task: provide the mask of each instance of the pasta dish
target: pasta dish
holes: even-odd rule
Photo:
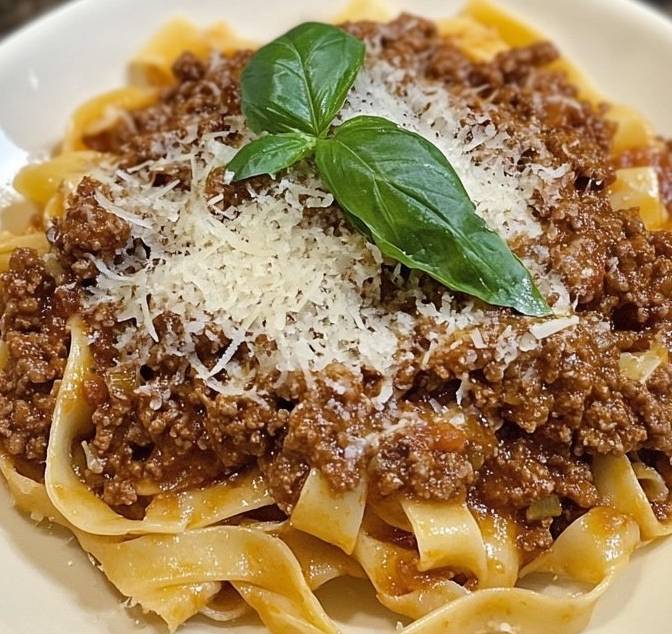
[[[672,222],[672,143],[658,137],[637,111],[607,102],[546,38],[486,0],[470,0],[457,17],[435,22],[411,14],[379,21],[362,2],[332,24],[304,23],[260,48],[239,39],[222,23],[203,30],[183,19],[172,20],[130,61],[130,85],[96,97],[77,108],[53,158],[22,168],[13,185],[37,210],[22,233],[0,232],[0,469],[19,509],[67,528],[120,594],[175,629],[197,614],[231,624],[254,612],[270,632],[314,634],[339,631],[313,592],[336,577],[365,578],[407,634],[570,633],[585,629],[595,603],[639,545],[672,532]]]

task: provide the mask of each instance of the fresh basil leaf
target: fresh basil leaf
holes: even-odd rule
[[[317,141],[316,160],[320,173],[341,207],[364,224],[382,252],[411,268],[425,272],[449,288],[477,297],[490,304],[511,307],[524,314],[540,316],[549,314],[550,309],[536,287],[529,273],[503,240],[475,213],[475,208],[455,171],[438,148],[422,137],[381,118],[361,116],[348,121],[336,129],[333,137]]]
[[[260,49],[245,67],[241,77],[242,109],[250,128],[256,132],[266,131],[275,133],[297,131],[319,136],[326,132],[335,116],[341,108],[363,62],[365,51],[364,43],[337,27],[319,23],[304,23]]]
[[[299,133],[286,133],[274,135],[267,135],[253,141],[241,148],[227,166],[227,170],[234,173],[234,182],[263,174],[273,175],[305,158],[313,151],[316,141],[314,137]]]

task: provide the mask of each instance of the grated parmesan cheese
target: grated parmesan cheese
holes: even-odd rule
[[[579,323],[579,317],[576,315],[570,317],[548,320],[535,324],[530,327],[530,332],[536,339],[541,340],[569,328],[573,327]]]
[[[216,132],[198,136],[195,124],[181,136],[174,132],[156,136],[152,149],[162,158],[123,170],[117,165],[101,166],[91,175],[103,183],[105,192],[96,192],[98,205],[128,222],[132,233],[123,257],[108,263],[93,259],[99,273],[97,284],[89,289],[88,303],[111,302],[118,306],[117,317],[128,325],[117,342],[123,360],[147,358],[151,345],[141,333],[160,341],[153,320],[167,311],[179,318],[183,332],[168,332],[160,343],[166,351],[185,360],[208,386],[220,393],[246,395],[263,403],[251,386],[259,376],[273,376],[277,386],[294,370],[308,375],[336,362],[358,372],[366,366],[387,377],[375,405],[382,408],[394,393],[391,377],[410,353],[407,347],[420,320],[430,320],[445,336],[468,328],[475,348],[487,346],[478,327],[497,313],[471,300],[458,302],[447,290],[438,301],[425,295],[418,272],[403,273],[401,265],[387,262],[378,249],[350,227],[309,165],[301,164],[267,186],[248,187],[249,198],[233,207],[224,207],[224,196],[206,194],[208,174],[234,157],[238,147],[226,143],[231,133]],[[415,78],[370,55],[340,115],[341,122],[361,114],[382,115],[436,143],[455,168],[482,218],[507,241],[535,240],[542,232],[531,207],[536,193],[549,200],[557,196],[569,167],[539,164],[520,167],[519,160],[526,148],[495,126],[486,112],[475,112],[440,84]],[[529,336],[518,337],[509,326],[494,344],[496,359],[508,363],[539,340],[578,322],[575,316],[532,324]],[[545,295],[555,295],[559,314],[572,313],[568,292],[558,277],[549,272],[548,253],[541,249],[525,260]],[[194,335],[221,335],[229,342],[213,367],[206,367],[195,352]],[[192,176],[186,188],[176,180],[154,188],[154,176],[178,167],[188,167]],[[253,138],[241,116],[231,116],[225,122],[243,143]],[[384,267],[394,287],[392,298],[380,299]],[[255,364],[242,365],[235,357],[243,343]],[[348,459],[356,459],[367,447],[355,444],[348,449]],[[470,388],[467,375],[458,389],[458,403]],[[426,364],[437,345],[432,341],[421,362]],[[544,148],[537,148],[536,156],[545,157]]]
[[[95,474],[99,474],[103,473],[104,467],[103,463],[94,453],[91,449],[86,441],[82,441],[81,445],[84,454],[87,467],[91,472]]]

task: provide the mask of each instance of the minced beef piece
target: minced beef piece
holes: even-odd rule
[[[95,199],[96,190],[103,190],[103,185],[88,177],[84,177],[78,186],[76,192],[68,203],[67,212],[63,218],[55,222],[54,242],[62,255],[78,258],[86,254],[109,258],[128,241],[130,230],[127,222],[103,209]]]
[[[549,449],[532,436],[526,436],[513,440],[503,438],[500,442],[496,455],[485,463],[481,471],[477,488],[480,498],[493,508],[523,510],[536,500],[555,494],[568,498],[583,508],[589,508],[597,503],[598,497],[597,491],[592,483],[592,475],[588,464],[577,461],[563,446],[556,446]]]
[[[251,56],[250,51],[239,51],[230,56],[217,58],[206,65],[189,52],[185,53],[175,62],[173,69],[177,82],[175,86],[166,89],[157,104],[141,110],[130,113],[130,119],[120,118],[115,125],[99,134],[87,137],[84,142],[92,149],[121,155],[124,166],[131,166],[160,158],[163,148],[172,141],[194,133],[200,135],[216,132],[225,136],[229,127],[225,117],[240,114],[240,73]],[[165,174],[169,178],[179,177],[186,178],[186,174]]]
[[[359,480],[364,456],[356,452],[351,456],[347,455],[349,448],[370,433],[382,429],[381,415],[359,379],[343,368],[333,365],[325,369],[323,380],[316,381],[310,388],[300,378],[292,394],[293,407],[286,417],[286,433],[283,443],[283,451],[303,455],[308,463],[319,467],[337,490],[347,490],[353,488]]]
[[[268,455],[260,457],[259,466],[261,471],[277,504],[286,514],[290,515],[297,501],[302,487],[309,473],[310,467],[301,456],[279,450],[275,450]]]
[[[476,348],[470,338],[457,347],[448,342],[445,348],[439,348],[430,361],[430,369],[445,381],[468,374],[471,382],[465,399],[491,420],[502,420],[514,424],[527,433],[534,433],[551,441],[571,448],[575,454],[594,453],[626,453],[650,445],[668,447],[672,434],[672,401],[665,392],[668,367],[662,368],[646,386],[627,378],[619,369],[620,353],[628,351],[638,342],[627,334],[612,333],[602,321],[595,320],[546,338],[533,350],[522,352],[512,361],[497,360],[495,347]],[[504,324],[494,330],[493,340],[504,328]],[[487,330],[481,329],[486,339],[490,340]]]
[[[254,190],[258,187],[271,183],[271,178],[265,175],[257,176],[246,180],[233,183],[227,182],[225,175],[227,171],[223,168],[215,168],[208,176],[206,184],[206,194],[209,199],[214,198],[221,195],[223,208],[234,207],[250,199]]]
[[[0,370],[0,437],[7,452],[39,467],[44,463],[49,431],[56,395],[56,381],[62,377],[68,352],[68,336],[65,325],[68,315],[75,311],[78,305],[77,293],[67,288],[57,288],[53,276],[49,274],[39,256],[31,249],[16,249],[11,256],[8,271],[2,274],[1,279],[4,310],[0,326],[5,347],[6,360]]]
[[[143,379],[137,375],[138,368],[122,377],[123,382],[131,382],[125,389],[118,389],[120,372],[129,373],[130,367],[114,365],[106,370],[99,368],[105,380],[109,397],[101,403],[90,403],[95,407],[92,417],[95,433],[89,442],[90,448],[102,466],[101,474],[85,470],[87,481],[112,506],[133,504],[137,501],[139,483],[160,483],[166,489],[182,489],[200,486],[231,473],[231,467],[241,467],[250,460],[246,457],[241,461],[223,460],[217,449],[217,439],[212,439],[208,431],[211,425],[198,388],[194,389],[193,377],[185,378],[183,383],[176,385],[174,379],[175,368],[170,357],[145,367],[154,377],[151,384],[141,385]]]
[[[89,177],[84,177],[67,202],[67,211],[63,217],[56,220],[48,235],[64,262],[68,263],[75,276],[82,280],[95,278],[98,270],[88,256],[94,256],[108,261],[127,244],[130,236],[130,229],[127,222],[103,209],[96,199],[96,190],[105,193],[102,184]]]
[[[415,424],[395,433],[386,435],[382,440],[370,467],[371,478],[378,494],[384,497],[399,492],[406,492],[423,499],[452,499],[464,497],[470,485],[474,482],[475,474],[474,469],[466,453],[467,437],[463,432],[449,424],[439,425],[429,425]]]
[[[138,394],[116,395],[96,408],[92,416],[95,432],[89,442],[91,450],[99,460],[102,467],[100,474],[85,470],[85,476],[89,484],[112,506],[134,504],[142,491],[141,482],[160,483],[167,489],[193,488],[210,482],[227,473],[216,454],[210,447],[206,430],[185,390],[179,390],[174,394],[158,388],[156,391],[144,390]]]
[[[522,435],[506,427],[499,432],[500,438],[496,453],[486,461],[479,473],[478,480],[472,493],[479,502],[517,518],[519,529],[517,540],[518,546],[527,553],[535,553],[549,547],[553,541],[553,522],[551,518],[528,522],[525,511],[532,503],[551,495],[557,495],[563,506],[574,509],[572,519],[601,502],[594,484],[589,462],[578,458],[572,454],[566,446],[549,443],[546,439],[537,435]]]
[[[645,230],[643,223],[638,217],[624,213],[618,218],[612,218],[619,230],[610,244],[609,255],[609,266],[605,276],[605,293],[598,306],[601,311],[611,316],[619,329],[630,330],[637,330],[672,319],[672,236],[666,232],[652,233]]]
[[[255,401],[244,398],[219,395],[213,401],[203,398],[207,410],[203,419],[210,444],[225,468],[232,469],[241,467],[268,453],[272,441],[269,432],[269,427],[281,427],[287,418],[287,412],[281,409],[277,410],[269,406],[264,407]]]

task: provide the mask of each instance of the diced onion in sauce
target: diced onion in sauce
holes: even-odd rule
[[[109,372],[107,377],[109,389],[113,393],[131,394],[138,386],[136,375],[134,369],[123,367],[118,367],[113,369]]]
[[[560,501],[557,495],[550,495],[534,502],[529,506],[526,512],[526,517],[528,521],[536,521],[545,519],[551,517],[557,517],[562,514],[562,509]]]
[[[161,489],[158,484],[147,479],[144,479],[137,482],[135,486],[137,493],[142,496],[152,496],[157,495],[161,493]]]
[[[645,384],[654,372],[660,365],[668,363],[669,354],[667,348],[659,344],[655,344],[648,351],[640,353],[622,353],[619,362],[620,371],[626,377],[634,381],[638,381]]]

